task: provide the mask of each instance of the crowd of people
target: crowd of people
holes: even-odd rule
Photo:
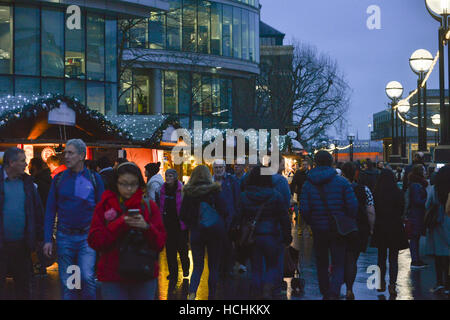
[[[221,159],[214,160],[211,171],[205,164],[195,167],[186,184],[181,183],[177,170],[169,169],[162,174],[160,162],[145,165],[145,179],[136,163],[120,158],[115,163],[106,157],[93,161],[86,161],[86,145],[81,139],[73,139],[66,142],[63,165],[56,155],[44,162],[41,158],[33,158],[28,165],[30,176],[24,172],[27,166],[24,150],[12,148],[5,151],[0,176],[0,299],[5,297],[5,279],[9,274],[14,279],[16,299],[31,299],[32,251],[37,253],[36,273],[45,276],[46,268],[57,260],[62,298],[67,300],[84,299],[155,299],[160,263],[159,255],[165,247],[168,270],[169,290],[173,290],[180,276],[189,280],[188,300],[196,299],[207,253],[209,299],[216,299],[219,279],[227,280],[236,272],[250,272],[250,299],[280,299],[283,295],[286,254],[293,242],[290,212],[298,217],[300,235],[308,229],[312,236],[320,291],[324,299],[339,299],[342,285],[346,285],[346,299],[353,300],[358,257],[370,246],[377,248],[381,279],[378,291],[386,291],[386,262],[390,261],[388,293],[394,298],[397,293],[398,256],[401,249],[411,249],[411,269],[426,268],[419,249],[420,237],[426,235],[426,252],[435,258],[436,286],[432,291],[442,295],[449,293],[450,193],[450,166],[445,166],[438,171],[427,169],[419,155],[410,166],[401,171],[393,170],[382,163],[365,162],[364,166],[350,162],[335,167],[332,156],[327,151],[319,151],[312,161],[304,158],[295,172],[287,175],[284,160],[280,160],[278,174],[263,175],[262,165],[252,165],[239,158],[231,168]],[[77,282],[72,275],[78,271],[80,278]],[[192,269],[188,248],[192,253]]]

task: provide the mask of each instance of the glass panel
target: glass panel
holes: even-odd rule
[[[202,115],[201,104],[202,99],[201,98],[201,91],[202,87],[201,76],[200,74],[194,73],[192,76],[192,95],[193,99],[192,112],[193,115]]]
[[[115,115],[117,112],[117,98],[118,100],[117,84],[106,84],[105,106],[105,114],[108,115]]]
[[[169,12],[167,15],[167,44],[166,48],[169,50],[181,50],[181,0],[170,0],[170,7]]]
[[[121,88],[119,96],[120,101],[119,102],[119,108],[118,113],[121,114],[131,114],[132,112],[132,93],[133,89],[132,84],[132,73],[130,70],[126,70],[121,80]]]
[[[165,22],[166,18],[164,14],[156,12],[152,12],[149,21],[149,41],[150,49],[165,49]]]
[[[105,21],[103,17],[96,15],[88,15],[87,20],[87,72],[88,80],[97,80],[104,81],[105,75]]]
[[[201,102],[201,106],[202,114],[205,115],[211,115],[212,111],[211,94],[211,77],[209,76],[203,76],[202,79]]]
[[[211,54],[220,55],[222,54],[222,40],[221,42],[222,36],[222,5],[217,3],[211,3]]]
[[[129,46],[132,48],[145,48],[147,47],[148,39],[148,26],[146,20],[141,20],[143,21],[138,21],[135,26],[133,26],[129,32]]]
[[[216,114],[214,115],[219,117],[221,109],[220,100],[220,79],[217,77],[213,77],[212,80],[212,90],[211,94],[212,106],[212,112]]]
[[[247,60],[249,60],[249,12],[246,10],[241,10],[242,14],[242,59]]]
[[[255,52],[255,21],[256,15],[257,14],[251,13],[249,15],[250,20],[249,21],[249,60],[254,62],[256,61]]]
[[[72,80],[68,80],[67,78],[66,82],[65,86],[66,86],[65,95],[71,97],[77,98],[80,103],[85,105],[86,104],[85,99],[85,83],[84,81]]]
[[[209,40],[210,36],[209,37],[210,31],[210,2],[206,1],[199,1],[198,18],[198,51],[202,53],[210,53],[209,43],[210,44]]]
[[[64,77],[64,12],[52,9],[43,9],[42,12],[42,54],[41,58],[42,64],[42,76]]]
[[[177,72],[169,71],[165,71],[164,74],[164,109],[163,113],[172,113],[176,114],[177,112],[178,99]]]
[[[255,18],[255,57],[256,63],[259,63],[260,61],[260,49],[259,34],[260,36],[259,29],[259,15],[257,14]]]
[[[81,30],[75,29],[71,30],[66,27],[65,30],[65,43],[66,47],[65,58],[65,74],[67,78],[77,78],[84,79],[86,72],[85,47],[85,15],[83,11],[81,19]],[[67,13],[66,18],[67,20]]]
[[[233,10],[233,27],[232,31],[233,37],[233,57],[237,58],[241,58],[242,56],[241,52],[242,48],[241,40],[242,42],[241,33],[241,9],[239,8],[234,7]]]
[[[87,85],[87,104],[90,109],[95,110],[103,114],[105,114],[105,92],[104,83],[96,82],[88,82]]]
[[[179,94],[179,114],[182,114],[189,115],[190,112],[191,96],[192,91],[190,77],[190,73],[188,72],[178,72]]]
[[[40,80],[41,79],[37,78],[16,77],[15,82],[15,95],[24,95],[28,97],[30,97],[33,95],[39,95],[40,93]]]
[[[53,79],[42,79],[41,84],[42,88],[41,89],[41,93],[44,94],[64,94],[64,82],[63,80]]]
[[[12,25],[11,8],[8,6],[0,6],[0,73],[8,74],[12,73],[12,65],[11,61],[12,55]]]
[[[15,11],[15,59],[14,63],[15,65],[15,74],[33,75],[40,76],[40,18],[39,9],[16,6]]]
[[[197,49],[196,26],[197,8],[197,0],[183,0],[183,51],[188,51],[195,52]]]
[[[134,114],[150,114],[149,97],[150,97],[149,92],[149,77],[145,75],[136,75],[134,78],[134,96],[135,94],[134,101]]]
[[[106,34],[106,81],[117,82],[118,55],[117,50],[117,21],[113,20],[107,19],[105,23]]]
[[[0,76],[0,95],[13,95],[13,91],[12,78],[8,76]]]
[[[223,5],[223,14],[222,35],[223,39],[222,43],[223,47],[223,55],[228,57],[232,56],[232,24],[233,7],[227,5]]]

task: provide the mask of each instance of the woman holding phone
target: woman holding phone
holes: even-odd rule
[[[166,239],[166,234],[159,209],[153,201],[146,202],[143,197],[146,185],[140,170],[132,161],[120,164],[114,172],[112,188],[104,192],[101,200],[96,206],[88,238],[89,245],[98,252],[100,256],[97,267],[97,277],[101,284],[101,290],[102,298],[106,300],[154,300],[159,270],[158,261],[155,262],[153,279],[142,281],[131,280],[122,278],[118,271],[119,261],[119,249],[121,241],[128,232],[133,229],[142,231],[151,249],[159,253],[163,249]]]

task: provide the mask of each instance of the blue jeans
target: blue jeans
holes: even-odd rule
[[[413,263],[419,262],[420,260],[419,248],[420,244],[420,236],[415,236],[414,238],[410,239],[410,249],[411,259]]]
[[[152,280],[140,283],[128,283],[106,282],[101,282],[101,294],[103,300],[154,300],[156,291],[157,283],[157,279]]]
[[[224,229],[220,232],[210,232],[206,230],[199,230],[197,227],[190,230],[190,240],[193,258],[193,271],[191,276],[189,293],[196,293],[199,285],[201,276],[203,272],[204,266],[205,249],[207,250],[208,256],[209,279],[208,277],[209,298],[214,298],[216,286],[218,281],[220,262],[224,238]]]
[[[56,239],[58,268],[61,284],[62,298],[65,300],[76,300],[80,299],[87,300],[96,300],[96,288],[95,273],[94,269],[96,260],[96,252],[87,243],[88,234],[74,235],[68,235],[58,231]],[[77,274],[73,270],[67,269],[73,265],[78,266],[80,271],[80,291],[75,286],[72,290],[70,284],[76,284],[77,281],[74,281],[73,276]]]
[[[314,231],[313,235],[314,247],[315,252],[318,276],[320,292],[326,298],[337,299],[340,295],[340,290],[344,280],[345,255],[346,251],[345,242],[333,234],[327,231]],[[332,272],[330,276],[328,271],[329,267],[329,254],[331,253]]]
[[[284,251],[281,242],[278,237],[270,235],[257,235],[255,238],[255,244],[252,250],[251,260],[252,270],[252,288],[255,293],[262,293],[264,284],[270,285],[273,287],[279,287],[283,276],[283,270],[280,270],[280,265],[282,269],[282,263],[280,263],[280,256],[284,256]]]

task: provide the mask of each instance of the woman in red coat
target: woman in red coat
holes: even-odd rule
[[[132,229],[141,230],[148,241],[151,249],[159,253],[164,247],[166,239],[166,234],[159,209],[153,201],[149,201],[150,209],[143,198],[145,187],[145,183],[140,170],[134,163],[128,162],[118,166],[114,173],[112,189],[104,192],[101,200],[97,205],[94,213],[87,243],[100,254],[97,269],[97,277],[101,284],[101,293],[104,300],[150,300],[154,298],[156,289],[159,269],[158,261],[155,261],[154,278],[147,281],[134,281],[121,277],[118,271],[119,261],[119,248],[122,238]],[[134,216],[127,215],[128,209],[137,209],[141,212]]]

